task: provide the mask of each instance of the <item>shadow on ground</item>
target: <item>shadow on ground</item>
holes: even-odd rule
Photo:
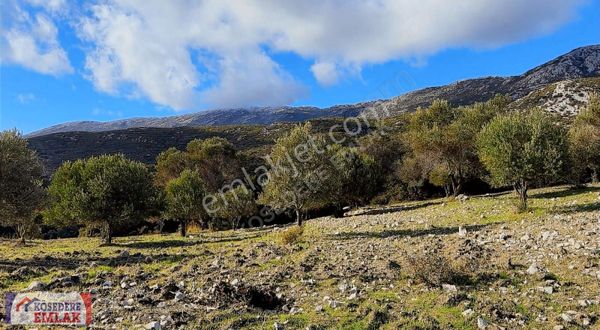
[[[558,191],[555,191],[537,194],[530,197],[533,199],[544,199],[555,198],[568,197],[591,192],[600,192],[600,187],[588,187],[576,188],[566,187]]]
[[[425,208],[430,206],[442,204],[444,202],[427,202],[425,203],[406,206],[402,205],[403,206],[396,206],[384,207],[372,209],[366,209],[361,212],[348,214],[347,216],[353,216],[376,215],[385,214],[403,211],[407,211]]]
[[[460,227],[434,227],[428,229],[390,230],[362,232],[347,232],[331,235],[329,236],[333,239],[338,240],[347,240],[361,238],[382,238],[395,237],[399,238],[406,237],[418,237],[432,235],[438,236],[441,235],[446,235],[458,233]],[[469,232],[475,232],[490,225],[472,225],[463,227]]]
[[[125,257],[121,256],[109,257],[93,257],[82,255],[75,257],[56,257],[48,256],[40,258],[36,257],[29,259],[24,259],[7,260],[0,261],[0,270],[11,272],[22,267],[39,267],[63,270],[70,270],[75,269],[81,266],[89,265],[93,262],[100,266],[109,266],[113,267],[129,265],[135,265],[143,263],[148,263],[146,259],[149,255],[139,253]],[[191,255],[172,255],[162,254],[160,255],[151,255],[152,262],[178,262],[193,256]]]
[[[600,211],[600,201],[598,202],[594,202],[590,203],[558,207],[553,209],[551,213],[560,214],[572,214],[581,212],[585,212]]]

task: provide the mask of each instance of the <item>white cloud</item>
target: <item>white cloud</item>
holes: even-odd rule
[[[337,83],[339,79],[339,74],[337,69],[335,63],[329,62],[315,62],[311,67],[311,71],[319,83],[323,85],[328,86],[333,85]]]
[[[242,107],[250,105],[261,106],[286,105],[294,101],[298,97],[306,94],[306,88],[298,83],[287,73],[282,70],[277,63],[260,51],[253,50],[234,55],[230,54],[219,61],[219,84],[202,93],[202,99],[210,104],[215,104],[221,107]]]
[[[2,31],[0,38],[0,60],[3,62],[13,63],[43,74],[58,75],[73,72],[67,54],[58,42],[58,31],[52,20],[42,12],[36,13],[33,17],[27,12],[23,10],[14,2],[8,1],[2,5],[2,10],[6,12],[10,17],[7,22],[3,22]]]
[[[67,7],[67,5],[66,0],[26,0],[26,2],[27,2],[33,6],[40,7],[41,7],[50,12],[55,13],[59,13],[60,11],[64,11]]]
[[[19,103],[23,104],[27,104],[33,102],[36,98],[36,96],[32,93],[21,93],[17,95],[17,99]]]
[[[270,53],[291,52],[315,61],[310,70],[321,85],[332,85],[350,74],[357,74],[364,65],[382,63],[390,60],[423,58],[445,48],[454,47],[488,48],[518,41],[549,32],[573,18],[577,6],[584,0],[467,0],[458,2],[434,0],[303,0],[295,1],[261,0],[232,1],[208,0],[199,2],[150,0],[105,0],[94,6],[79,20],[78,33],[89,45],[86,61],[89,77],[99,90],[111,93],[124,93],[146,97],[157,104],[178,109],[188,109],[200,104],[218,107],[284,104],[292,102],[303,96],[306,90],[271,57]]]

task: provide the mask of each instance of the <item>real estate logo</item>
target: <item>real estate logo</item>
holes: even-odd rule
[[[81,293],[75,292],[63,293],[41,292],[29,292],[25,293],[8,293],[6,296],[6,323],[14,325],[26,325],[30,324],[45,325],[90,325],[92,321],[92,316],[91,293]]]

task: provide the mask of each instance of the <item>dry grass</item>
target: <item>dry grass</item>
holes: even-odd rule
[[[304,231],[304,227],[300,226],[294,226],[280,233],[279,236],[280,243],[284,245],[289,245],[297,243],[300,241],[303,235]]]

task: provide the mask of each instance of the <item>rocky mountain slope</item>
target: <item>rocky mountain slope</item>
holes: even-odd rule
[[[575,79],[600,76],[600,44],[576,49],[551,61],[537,67],[519,76],[507,77],[490,77],[460,81],[446,86],[428,88],[408,93],[392,99],[381,105],[386,107],[393,114],[411,111],[420,106],[424,107],[429,105],[434,99],[444,99],[455,105],[465,105],[473,103],[486,101],[498,93],[509,95],[515,100],[526,96],[532,92],[556,82]]]
[[[498,93],[507,94],[516,99],[523,97],[536,90],[555,82],[574,79],[600,76],[600,44],[576,49],[551,61],[537,67],[519,76],[507,77],[490,77],[465,80],[444,86],[427,88],[411,92],[389,100],[360,103],[351,105],[340,105],[322,109],[314,107],[279,107],[228,109],[208,111],[185,115],[160,118],[136,118],[105,122],[95,122],[91,121],[67,123],[54,126],[32,133],[30,137],[62,132],[83,131],[94,132],[144,127],[170,128],[175,127],[189,127],[211,125],[260,124],[269,124],[277,122],[297,122],[315,118],[355,116],[366,111],[387,109],[391,115],[414,110],[420,106],[427,106],[434,100],[439,98],[447,100],[454,105],[465,105],[480,101],[485,101]]]
[[[566,80],[551,84],[532,92],[526,96],[516,100],[510,105],[514,109],[526,109],[536,107],[541,108],[549,112],[558,114],[564,117],[571,117],[577,114],[582,107],[586,106],[592,95],[600,95],[600,77],[594,77],[592,78],[586,78],[570,80]]]

